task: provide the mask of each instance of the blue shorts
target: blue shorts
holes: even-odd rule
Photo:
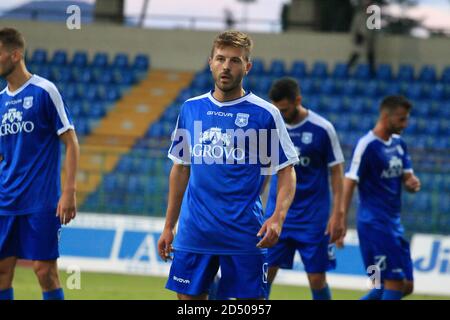
[[[366,270],[371,266],[379,266],[381,273],[381,281],[388,280],[400,280],[405,279],[413,282],[413,266],[410,251],[410,246],[408,241],[401,236],[385,232],[375,229],[364,223],[359,223],[357,227],[360,249]],[[373,271],[367,274],[373,275]]]
[[[268,263],[271,268],[277,266],[284,269],[293,269],[294,253],[298,250],[307,273],[322,273],[336,268],[335,245],[329,243],[329,235],[324,235],[320,242],[309,243],[300,238],[302,236],[299,231],[293,231],[284,229],[277,244],[273,247],[268,249]]]
[[[194,296],[207,293],[220,266],[221,272],[221,279],[218,290],[222,296],[241,299],[251,299],[262,298],[267,295],[267,270],[266,255],[219,255],[203,254],[181,251],[175,251],[167,283],[166,288],[181,294],[191,295]]]
[[[20,215],[10,216],[0,215],[0,259],[11,257],[16,257],[20,259],[33,260],[56,260],[59,256],[58,244],[61,227],[59,218],[52,214],[30,214],[28,215]]]

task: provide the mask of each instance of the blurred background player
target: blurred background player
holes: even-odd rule
[[[203,95],[187,100],[182,106],[169,156],[174,162],[170,175],[169,197],[165,226],[158,243],[158,252],[165,261],[171,252],[176,223],[181,215],[176,237],[173,245],[174,256],[166,288],[177,292],[179,299],[207,299],[207,292],[220,266],[222,278],[219,289],[226,297],[250,299],[267,297],[267,279],[266,248],[274,245],[277,241],[288,209],[295,193],[295,176],[293,165],[299,161],[293,145],[288,135],[280,113],[274,106],[242,88],[242,79],[251,69],[250,54],[252,42],[248,35],[237,31],[227,31],[218,35],[214,41],[209,63],[215,84],[214,90]],[[270,130],[265,145],[275,141],[279,148],[278,153],[269,155],[270,168],[264,166],[262,157],[258,153],[255,165],[248,160],[255,155],[252,150],[252,142],[235,147],[234,140],[245,135],[244,131],[259,133],[262,128]],[[275,210],[271,218],[264,221],[260,192],[264,179],[262,169],[272,169],[277,172],[279,182]],[[200,136],[195,135],[194,122],[200,125]],[[276,141],[269,136],[272,132],[277,132]],[[239,154],[245,155],[245,161],[239,161]],[[237,133],[229,137],[230,130]]]
[[[366,269],[370,266],[377,266],[381,272],[381,288],[373,288],[362,300],[396,300],[413,292],[413,270],[409,242],[403,237],[404,229],[400,221],[402,185],[409,192],[416,192],[420,190],[420,181],[414,174],[406,145],[399,134],[407,127],[410,112],[412,107],[410,102],[401,96],[388,96],[382,102],[380,108],[380,115],[375,127],[359,140],[353,152],[352,160],[344,182],[344,211],[348,212],[355,186],[358,185],[360,201],[357,216],[357,228],[361,252]]]
[[[300,162],[295,167],[297,181],[295,198],[289,210],[283,227],[283,231],[277,244],[268,250],[268,260],[269,266],[268,279],[270,287],[279,268],[292,269],[295,252],[298,250],[307,273],[313,299],[318,300],[331,300],[330,290],[327,284],[325,272],[336,267],[334,242],[341,237],[344,230],[344,216],[342,210],[343,180],[343,165],[344,159],[338,138],[333,125],[328,121],[314,112],[301,105],[302,99],[297,81],[292,78],[282,78],[274,83],[270,91],[269,96],[274,105],[280,110],[286,124],[287,129],[299,155]],[[275,210],[277,189],[277,177],[271,180],[268,200],[266,208],[266,217],[270,218]],[[333,204],[330,217],[330,203],[329,170],[331,174],[331,186],[333,194]]]
[[[0,113],[1,117],[0,140],[0,299],[13,299],[12,280],[17,259],[33,260],[33,267],[43,292],[43,299],[64,299],[64,294],[59,281],[57,266],[59,236],[61,224],[66,224],[76,216],[75,180],[78,157],[78,144],[73,125],[67,111],[67,107],[54,84],[43,78],[29,73],[26,68],[24,60],[25,45],[23,36],[16,30],[11,28],[2,28],[0,32],[0,76],[7,80],[7,87],[0,92]],[[60,190],[60,140],[66,145],[66,179],[62,194]]]

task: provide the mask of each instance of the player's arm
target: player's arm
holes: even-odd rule
[[[418,177],[413,174],[415,173],[411,172],[405,172],[403,175],[403,183],[405,187],[408,192],[414,193],[419,191],[421,187],[421,183]]]
[[[170,173],[169,184],[168,207],[166,213],[166,217],[164,229],[158,242],[158,253],[165,262],[170,257],[170,253],[172,250],[172,244],[174,237],[175,228],[179,217],[182,201],[190,176],[190,166],[183,165],[174,163]]]
[[[262,248],[266,248],[274,246],[277,242],[281,233],[282,227],[286,217],[287,212],[292,202],[295,195],[296,185],[296,178],[295,171],[292,165],[290,165],[278,171],[277,176],[278,179],[277,184],[277,193],[275,210],[273,214],[262,226],[257,235],[259,237],[264,235],[263,239],[257,244],[257,247]]]
[[[343,200],[342,204],[344,217],[343,218],[345,230],[344,235],[339,239],[336,242],[337,247],[341,247],[343,246],[343,242],[347,227],[348,213],[355,188],[357,184],[357,181],[353,179],[348,178],[344,178]]]
[[[328,224],[326,233],[330,235],[330,243],[334,243],[337,240],[345,237],[346,229],[345,217],[344,210],[342,205],[343,189],[343,164],[341,163],[335,165],[331,167],[331,184],[333,196],[333,206],[331,215]]]
[[[75,218],[77,210],[76,201],[76,176],[79,158],[79,146],[76,134],[74,130],[68,130],[59,136],[65,147],[65,162],[64,166],[65,170],[65,181],[60,199],[58,203],[57,212],[57,216],[59,217],[62,224],[66,224]]]

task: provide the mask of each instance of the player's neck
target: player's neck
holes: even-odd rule
[[[23,63],[22,63],[17,66],[17,67],[6,79],[8,83],[8,87],[9,91],[13,92],[17,90],[18,89],[29,80],[32,76],[32,75],[26,68]]]
[[[245,95],[245,92],[241,86],[229,91],[225,92],[216,87],[212,95],[217,101],[222,102],[231,101],[239,98]]]
[[[372,129],[373,134],[384,141],[389,141],[391,135],[387,129],[380,123],[378,122],[373,130]]]
[[[290,123],[287,124],[291,125],[296,125],[304,121],[307,117],[309,113],[309,111],[301,105],[297,106],[297,108],[298,111],[297,114],[294,118]]]

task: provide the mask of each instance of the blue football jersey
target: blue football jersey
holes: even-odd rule
[[[336,132],[332,124],[324,118],[309,109],[308,114],[304,120],[295,125],[286,125],[288,133],[294,144],[300,159],[299,163],[295,166],[297,181],[295,197],[286,217],[283,227],[283,232],[290,230],[300,231],[305,240],[315,241],[323,236],[328,220],[330,212],[330,201],[329,168],[333,166],[345,162]],[[266,216],[270,217],[275,209],[277,185],[277,177],[272,177],[266,209]]]
[[[353,152],[352,159],[349,169],[346,173],[346,177],[358,181],[358,189],[360,202],[357,215],[358,222],[368,223],[375,228],[396,233],[403,233],[403,228],[400,222],[401,202],[401,195],[403,180],[403,174],[407,172],[413,172],[410,157],[408,153],[406,145],[399,135],[392,135],[389,141],[385,141],[376,136],[371,130],[359,140]]]
[[[0,92],[0,113],[1,117],[0,136],[0,154],[2,159],[0,163],[0,215],[13,215],[50,213],[55,214],[60,194],[60,141],[58,136],[70,129],[74,128],[62,97],[53,83],[34,74],[23,86],[13,92],[6,88]]]
[[[263,223],[263,214],[260,193],[265,174],[274,173],[287,166],[298,162],[298,158],[279,111],[276,107],[251,93],[233,101],[218,102],[211,92],[188,100],[182,105],[171,147],[168,156],[176,163],[190,166],[190,178],[182,203],[177,234],[173,246],[177,250],[208,254],[259,254],[265,252],[255,246],[260,241],[256,235]]]

